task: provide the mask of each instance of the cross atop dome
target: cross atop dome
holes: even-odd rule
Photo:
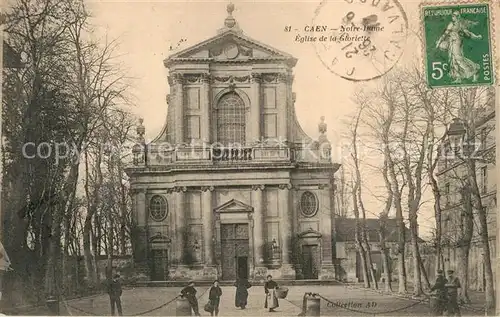
[[[224,22],[224,27],[218,31],[219,34],[227,31],[230,30],[238,32],[242,32],[236,20],[232,15],[233,11],[234,13],[235,8],[234,4],[231,2],[227,5],[227,9],[228,15]]]

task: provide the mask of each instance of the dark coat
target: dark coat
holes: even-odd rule
[[[108,283],[107,287],[107,291],[109,295],[109,296],[114,298],[119,297],[122,295],[122,291],[121,282],[118,280],[110,280]]]
[[[443,275],[438,275],[435,283],[433,287],[432,285],[431,291],[436,291],[437,297],[442,300],[445,300],[447,296],[447,294],[446,285],[448,281],[447,280]]]
[[[222,295],[222,291],[220,287],[218,285],[217,287],[213,286],[210,288],[209,295],[209,300],[219,300]]]
[[[181,290],[181,295],[188,300],[188,302],[192,305],[197,305],[198,303],[196,296],[197,291],[196,290],[193,286],[188,286]]]
[[[275,281],[271,280],[266,282],[264,288],[265,286],[265,293],[267,294],[269,293],[269,289],[274,289],[278,287],[278,285]]]
[[[248,290],[252,285],[245,279],[239,279],[235,282],[234,286],[236,287],[235,306],[238,307],[243,307],[247,305],[248,294]]]

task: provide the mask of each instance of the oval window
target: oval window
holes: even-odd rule
[[[152,219],[156,221],[162,221],[166,218],[167,214],[167,203],[164,197],[158,195],[151,197],[150,205],[149,210],[150,208],[150,214]]]
[[[311,217],[315,215],[318,209],[318,200],[315,194],[312,193],[308,191],[307,191],[302,194],[301,198],[300,207],[303,215],[307,217]]]

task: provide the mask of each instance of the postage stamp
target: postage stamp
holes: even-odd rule
[[[366,81],[381,77],[395,66],[404,52],[408,28],[408,20],[404,9],[397,0],[379,1],[381,0],[363,1],[344,0],[340,5],[338,1],[329,0],[323,0],[316,10],[312,25],[329,25],[329,34],[327,40],[315,42],[316,54],[325,66],[333,73],[345,79],[352,81]]]
[[[490,26],[491,22],[490,9],[488,3],[480,3],[474,4],[466,3],[440,5],[432,4],[421,4],[421,15],[424,40],[424,58],[428,85],[433,88],[459,86],[489,85],[494,83],[494,71],[492,61],[492,50]]]

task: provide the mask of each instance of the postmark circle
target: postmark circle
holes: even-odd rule
[[[320,25],[327,26],[327,32],[323,34],[328,39],[314,42],[316,53],[323,65],[333,73],[347,80],[354,81],[367,81],[381,77],[392,69],[397,63],[404,52],[408,31],[408,20],[406,14],[398,0],[345,0],[341,3],[337,0],[323,0],[316,10],[316,14],[312,22],[314,26]]]

